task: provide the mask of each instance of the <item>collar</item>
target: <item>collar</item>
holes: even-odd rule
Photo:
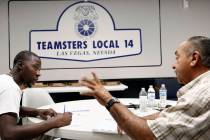
[[[177,95],[178,98],[185,94],[186,92],[187,91],[194,87],[195,86],[203,83],[210,82],[209,78],[210,80],[210,70],[200,75],[190,82],[178,90]]]

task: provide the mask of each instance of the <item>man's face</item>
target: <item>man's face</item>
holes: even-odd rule
[[[37,81],[39,76],[40,76],[41,62],[40,58],[39,58],[35,56],[31,56],[31,58],[29,58],[29,60],[24,61],[23,69],[22,78],[26,84],[33,84]]]
[[[177,49],[175,53],[176,57],[176,61],[174,65],[172,66],[176,74],[178,82],[182,84],[187,84],[191,79],[191,70],[192,70],[190,66],[191,58],[190,60],[191,56],[187,50],[191,47],[191,44],[189,42],[185,41],[186,42],[181,43],[179,47]]]

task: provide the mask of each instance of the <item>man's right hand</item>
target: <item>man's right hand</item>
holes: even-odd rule
[[[55,123],[56,127],[57,128],[69,125],[71,123],[72,119],[72,113],[70,112],[66,112],[62,114],[60,113],[59,113],[54,117],[49,120],[53,121]]]

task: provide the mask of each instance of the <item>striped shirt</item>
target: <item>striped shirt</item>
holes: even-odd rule
[[[206,140],[210,139],[210,70],[209,72],[204,73],[196,78],[186,85],[179,89],[177,93],[178,100],[176,105],[162,111],[157,119],[153,120],[147,120],[148,125],[158,140]]]

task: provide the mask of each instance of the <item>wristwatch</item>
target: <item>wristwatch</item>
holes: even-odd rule
[[[105,106],[107,110],[111,110],[109,109],[116,103],[120,103],[120,102],[116,97],[112,97],[106,104]]]

